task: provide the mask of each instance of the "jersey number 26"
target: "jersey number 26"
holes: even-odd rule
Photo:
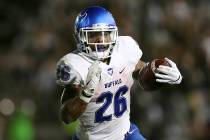
[[[112,114],[108,115],[105,116],[104,113],[107,109],[112,103],[113,96],[114,96],[113,105],[114,110],[113,114],[118,118],[122,116],[123,114],[127,109],[127,102],[125,97],[122,96],[127,93],[128,89],[129,88],[125,85],[124,85],[117,90],[115,94],[109,91],[103,93],[97,98],[96,103],[104,103],[95,113],[95,123],[102,123],[104,121],[110,121],[112,118]]]

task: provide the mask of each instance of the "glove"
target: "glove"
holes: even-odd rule
[[[167,83],[172,85],[175,84],[180,84],[182,80],[182,76],[175,63],[169,59],[167,58],[164,59],[171,65],[171,67],[167,66],[160,65],[155,72],[155,75],[157,79],[156,78],[156,82],[163,83]]]
[[[95,61],[90,67],[89,69],[85,83],[85,87],[83,91],[80,95],[80,99],[81,99],[87,103],[91,102],[90,101],[92,96],[94,95],[96,87],[97,87],[99,82],[100,82],[102,70],[99,66],[100,62],[99,61]]]

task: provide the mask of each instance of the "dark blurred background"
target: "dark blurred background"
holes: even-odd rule
[[[173,60],[178,66],[184,77],[183,81],[181,85],[165,87],[160,90],[151,92],[147,92],[140,90],[136,84],[133,87],[131,110],[131,120],[139,126],[142,132],[148,140],[210,140],[210,36],[210,0],[73,0],[4,0],[0,2],[0,101],[0,140],[69,140],[76,124],[69,126],[64,126],[59,119],[59,110],[61,90],[55,83],[54,78],[55,66],[60,57],[75,49],[75,44],[73,38],[74,21],[77,14],[83,9],[89,6],[94,5],[102,6],[111,11],[116,19],[120,35],[129,35],[137,40],[143,52],[143,60],[149,61],[155,58],[167,57]]]

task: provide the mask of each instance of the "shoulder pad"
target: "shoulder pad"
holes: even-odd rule
[[[75,70],[71,64],[64,60],[62,60],[58,62],[56,70],[56,83],[60,85],[75,84],[82,84],[82,86],[84,82],[83,82],[81,77],[79,73]]]

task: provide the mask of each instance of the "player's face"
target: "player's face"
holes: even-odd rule
[[[88,32],[88,42],[91,43],[109,43],[111,40],[111,35],[110,37],[111,31],[104,31],[102,32]]]
[[[98,51],[104,51],[106,48],[107,50],[108,44],[105,44],[111,42],[111,31],[104,31],[102,32],[88,32],[88,43],[90,43],[90,45],[89,45],[94,52],[95,50],[95,45],[91,45],[91,43],[97,44],[97,47]]]

